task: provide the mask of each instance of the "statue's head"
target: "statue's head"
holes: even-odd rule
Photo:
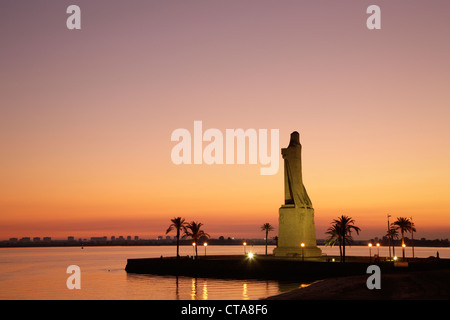
[[[295,131],[291,133],[290,137],[290,141],[289,146],[291,146],[300,145],[300,141],[299,134],[297,131]]]

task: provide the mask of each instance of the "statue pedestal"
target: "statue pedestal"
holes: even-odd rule
[[[322,255],[321,251],[317,246],[316,242],[314,218],[314,209],[310,208],[297,208],[293,205],[283,205],[279,210],[279,220],[278,247],[273,250],[274,256],[297,257],[317,257]],[[301,243],[306,244],[302,249]]]

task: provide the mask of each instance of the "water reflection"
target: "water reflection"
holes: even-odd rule
[[[247,300],[248,300],[248,294],[247,283],[243,282],[245,283],[242,286],[242,299]]]
[[[191,283],[191,300],[196,300],[197,290],[197,280],[196,278],[192,278]]]
[[[203,284],[203,289],[202,298],[203,300],[207,300],[208,298],[208,292],[207,281],[205,280]]]
[[[310,285],[310,283],[300,283],[294,282],[296,283],[290,282],[280,281],[278,284],[279,292],[282,293],[290,291],[296,289],[300,288],[304,288]]]
[[[175,289],[176,300],[180,300],[179,289],[179,278],[180,277],[176,276],[176,291]]]
[[[188,277],[140,275],[127,273],[124,269],[127,259],[136,258],[147,258],[174,255],[174,246],[149,246],[115,247],[85,247],[84,251],[77,247],[66,247],[6,248],[0,248],[0,299],[65,299],[69,300],[88,299],[100,299],[115,300],[119,299],[182,300],[188,300],[192,298],[192,278]],[[197,281],[200,294],[194,294],[195,299],[206,299],[210,300],[221,299],[225,300],[258,299],[274,295],[294,289],[299,288],[301,283],[251,280],[242,281],[232,280],[208,279],[203,290],[203,281],[200,277]],[[65,272],[68,265],[79,265],[82,269],[82,291],[67,290],[65,284],[68,276]],[[441,258],[450,258],[450,248],[439,248],[415,247],[415,256],[424,257],[435,256],[438,249]],[[208,246],[208,254],[242,254],[242,247],[236,246]],[[348,248],[348,255],[361,256],[368,256],[367,247],[352,246]],[[323,252],[330,256],[339,254],[339,247],[326,247],[320,246]],[[184,255],[191,254],[192,247],[180,248],[180,254]],[[380,256],[388,256],[387,248],[380,248]],[[253,250],[263,254],[266,247],[262,246]]]
[[[209,280],[205,279],[192,278],[191,281],[191,286],[190,299],[192,300],[196,300],[200,299],[204,300],[208,300],[208,281]],[[201,283],[201,295],[198,289],[199,283],[200,281]],[[178,281],[177,284],[177,291],[179,290],[178,285]]]
[[[127,292],[133,294],[128,299],[141,298],[155,300],[155,299],[162,300],[255,300],[278,294],[293,289],[299,288],[300,283],[284,282],[269,280],[239,280],[204,278],[195,278],[179,276],[163,276],[135,274],[126,274],[127,284]]]

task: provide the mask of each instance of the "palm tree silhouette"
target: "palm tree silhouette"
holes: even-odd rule
[[[268,237],[268,232],[274,230],[274,228],[270,223],[266,223],[261,226],[261,231],[265,231],[265,255],[267,255]]]
[[[392,226],[392,222],[389,230],[386,235],[388,237],[392,240],[392,242],[393,256],[395,256],[395,247],[394,242],[393,240],[397,240],[398,238],[398,233],[396,229]]]
[[[407,232],[416,231],[416,230],[413,225],[409,219],[409,218],[402,217],[398,217],[396,221],[392,223],[395,229],[400,230],[401,234],[402,242],[402,256],[404,260],[405,258],[404,233]]]
[[[183,237],[191,237],[193,240],[195,244],[195,254],[196,258],[198,256],[197,251],[197,240],[201,238],[202,237],[209,237],[209,234],[205,233],[201,228],[203,224],[199,222],[192,221],[186,226]]]
[[[336,224],[333,224],[332,226],[328,228],[327,232],[325,233],[329,235],[329,238],[325,241],[325,246],[332,246],[332,247],[337,243],[339,246],[340,258],[342,261],[342,247],[341,243],[342,243],[340,227]]]
[[[174,229],[176,230],[177,234],[177,259],[179,259],[180,258],[179,253],[179,247],[180,233],[186,231],[186,223],[184,218],[179,217],[171,219],[171,224],[166,231],[166,235],[167,234]]]
[[[345,262],[345,245],[353,243],[353,239],[351,235],[352,229],[359,235],[360,228],[354,225],[354,220],[350,217],[343,215],[337,219],[333,219],[333,227],[338,236],[338,240],[342,248],[342,262]]]

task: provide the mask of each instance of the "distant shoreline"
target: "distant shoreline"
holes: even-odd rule
[[[170,240],[142,239],[140,240],[108,240],[104,241],[94,240],[80,241],[76,240],[72,241],[68,240],[34,241],[0,241],[0,248],[11,247],[80,247],[103,246],[176,246],[176,240]],[[242,246],[244,241],[246,242],[248,247],[255,245],[265,245],[265,239],[230,239],[228,240],[212,239],[207,240],[208,245],[219,245]],[[180,240],[180,246],[192,246],[192,240],[182,239],[184,240]],[[267,245],[271,246],[276,245],[275,240],[269,240]],[[203,245],[203,240],[196,241],[199,245]]]
[[[161,240],[151,239],[141,239],[137,240],[88,240],[84,241],[74,240],[24,241],[12,241],[6,240],[0,241],[0,248],[34,247],[87,247],[110,246],[176,246],[176,240],[169,240],[165,239]],[[209,246],[221,245],[230,246],[243,246],[243,242],[246,242],[248,247],[255,245],[265,245],[265,239],[208,239],[207,242]],[[414,247],[418,247],[443,248],[450,247],[450,243],[447,238],[444,240],[414,240]],[[365,247],[372,240],[363,240],[361,241],[355,241],[355,243],[350,246],[354,247]],[[180,246],[192,246],[192,240],[181,239],[180,242]],[[318,240],[316,245],[324,246],[325,240]],[[272,246],[276,245],[275,240],[268,240],[268,245]],[[400,241],[396,241],[394,245],[397,247],[402,246]],[[381,246],[386,247],[388,246],[381,241],[380,241]],[[203,241],[198,241],[199,246],[203,244]],[[407,240],[408,247],[412,246]]]

